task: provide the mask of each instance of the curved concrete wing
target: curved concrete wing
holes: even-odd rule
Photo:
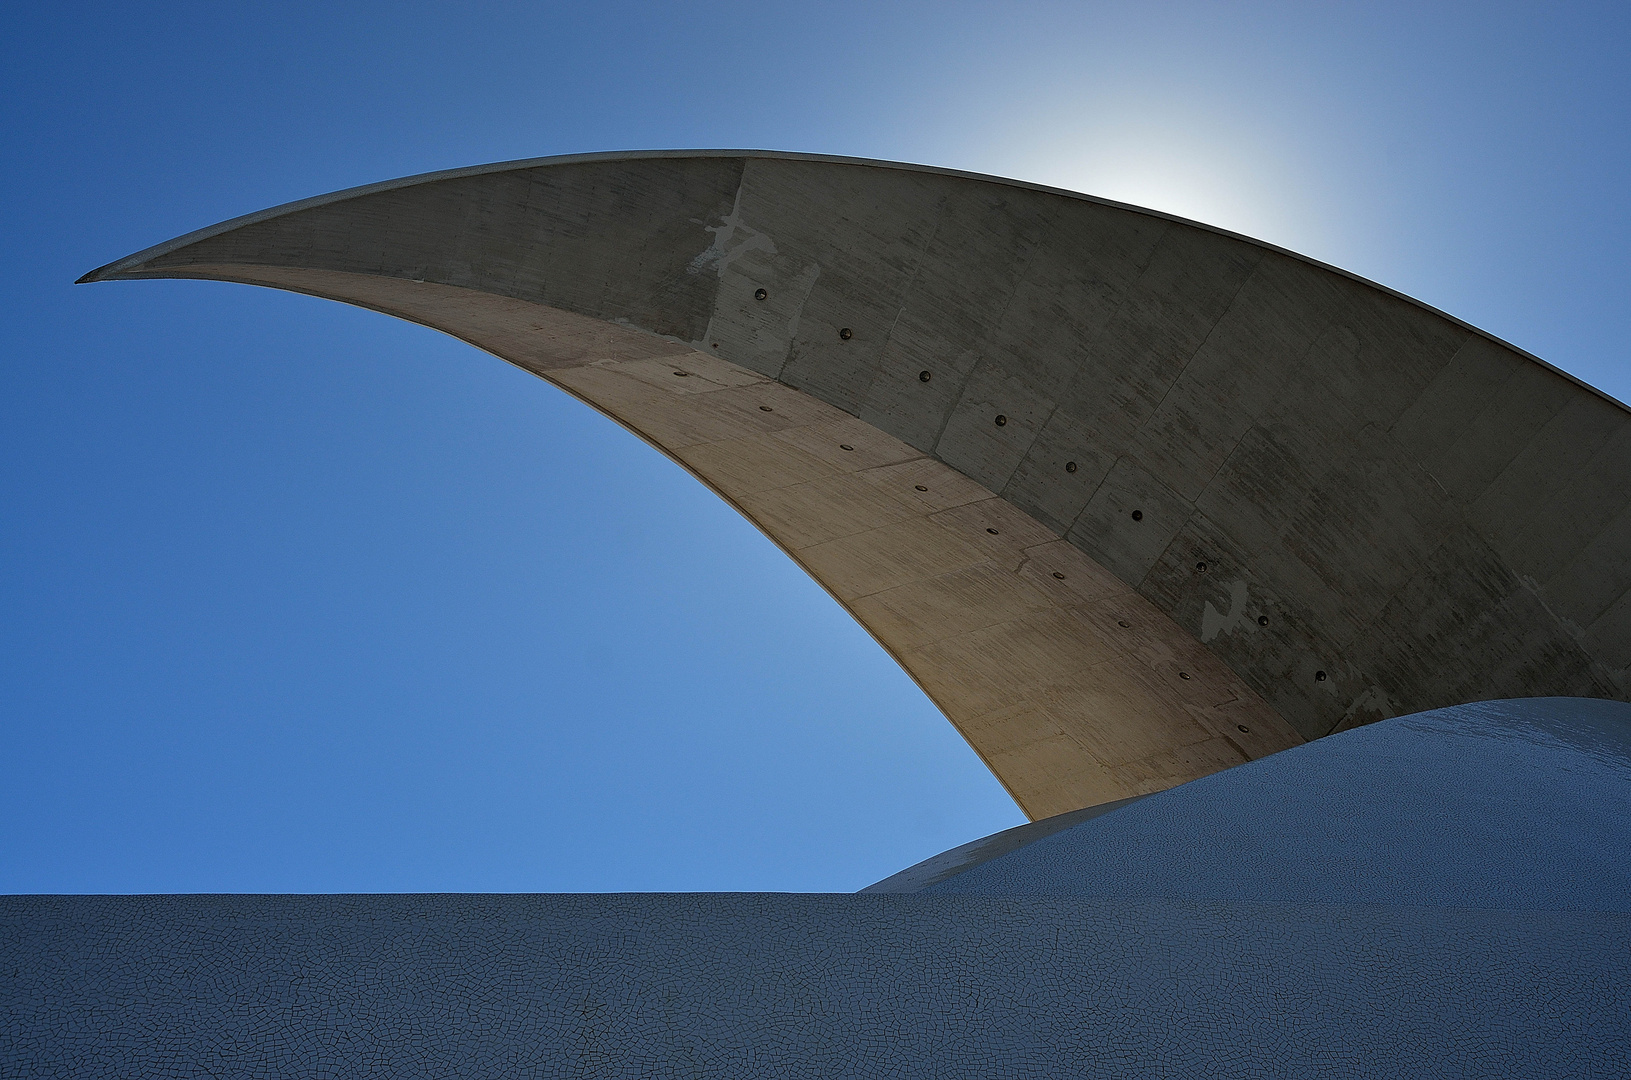
[[[1624,406],[1484,334],[1370,283],[1254,241],[1144,210],[1002,180],[886,163],[749,152],[667,152],[546,159],[434,174],[308,200],[213,227],[109,265],[84,280],[189,276],[269,285],[358,304],[443,330],[531,371],[600,409],[679,461],[767,533],[856,616],[941,707],[1033,819],[1149,793],[1356,723],[1483,698],[1562,694],[1625,699],[1631,643],[1631,424]]]

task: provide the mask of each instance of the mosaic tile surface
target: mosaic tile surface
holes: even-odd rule
[[[754,894],[0,897],[0,1077],[880,1077],[1631,1077],[1631,905],[1627,888],[1631,709],[1613,703],[1550,699],[1466,706],[1375,724],[1132,803],[992,859],[917,893],[842,895]]]
[[[0,1074],[9,1077],[671,1077],[1628,1076],[1631,1063],[1631,915],[1392,909],[1324,905],[775,894],[468,896],[9,898],[0,905]]]
[[[1388,720],[1324,738],[1142,799],[927,887],[928,892],[1130,898],[1146,897],[1505,908],[1631,911],[1631,705],[1608,700],[1551,698],[1478,703]]]

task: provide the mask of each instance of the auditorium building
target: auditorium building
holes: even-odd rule
[[[853,894],[0,897],[0,1073],[9,1076],[914,1077],[1627,1076],[1631,1071],[1631,419],[1625,405],[1490,335],[1384,287],[1273,246],[1153,211],[1012,181],[902,164],[782,153],[690,151],[557,157],[435,173],[313,198],[211,227],[107,265],[83,281],[198,277],[292,290],[368,308],[443,331],[533,373],[647,440],[741,512],[829,592],[914,679],[1010,793],[1032,823],[964,845]]]

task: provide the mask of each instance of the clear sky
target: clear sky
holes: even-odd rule
[[[1139,203],[1254,235],[1375,279],[1485,328],[1622,398],[1631,398],[1631,6],[1621,3],[617,3],[154,3],[7,6],[0,28],[0,892],[855,889],[942,849],[1024,820],[966,745],[864,631],[745,521],[649,447],[535,378],[432,331],[311,298],[212,282],[71,285],[86,270],[200,226],[297,198],[401,175],[538,155],[638,148],[755,147],[897,159],[1012,176]]]

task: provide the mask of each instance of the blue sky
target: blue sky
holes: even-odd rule
[[[1380,281],[1487,329],[1626,400],[1631,391],[1631,9],[1622,4],[1159,3],[1065,4],[394,3],[12,5],[0,19],[0,312],[0,892],[855,889],[940,850],[1023,819],[949,725],[859,627],[754,529],[654,451],[540,381],[434,332],[309,298],[200,281],[71,286],[83,271],[189,230],[265,206],[385,178],[494,160],[639,147],[761,147],[898,159],[1012,176],[1140,203],[1258,236]]]

